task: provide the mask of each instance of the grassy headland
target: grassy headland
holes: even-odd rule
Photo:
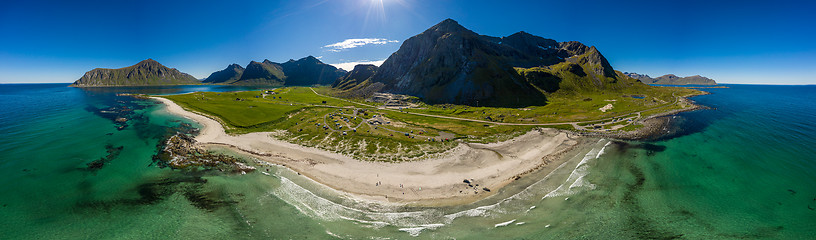
[[[265,91],[226,92],[222,93],[202,92],[169,96],[163,96],[189,110],[211,116],[223,124],[229,134],[240,134],[254,132],[273,132],[273,136],[285,141],[341,153],[360,159],[384,161],[400,161],[421,159],[457,146],[453,139],[460,139],[470,142],[492,142],[506,140],[526,132],[535,127],[545,127],[590,132],[609,132],[637,129],[638,121],[651,115],[688,108],[690,104],[681,97],[701,94],[701,91],[684,88],[663,87],[633,88],[623,94],[619,92],[576,94],[550,94],[547,105],[518,108],[478,107],[451,104],[431,105],[418,102],[408,107],[389,107],[359,99],[347,99],[332,97],[335,90],[329,88],[288,87]]]

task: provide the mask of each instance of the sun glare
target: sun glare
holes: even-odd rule
[[[372,21],[377,21],[381,23],[385,23],[386,19],[385,11],[384,6],[383,0],[370,0],[368,4],[368,9],[366,13],[365,21],[365,25]]]

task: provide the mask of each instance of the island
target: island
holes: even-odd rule
[[[170,85],[180,85],[201,84],[196,78],[188,74],[181,72],[174,68],[169,68],[152,59],[146,59],[132,66],[116,69],[97,68],[87,72],[78,80],[69,86],[74,87],[103,87],[126,86],[147,86]]]

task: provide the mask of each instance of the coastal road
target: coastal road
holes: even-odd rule
[[[661,108],[675,104],[679,102],[680,97],[677,97],[674,92],[671,96],[675,97],[675,101],[671,104],[662,105],[657,107],[639,111],[624,114],[603,119],[580,121],[550,123],[509,123],[493,122],[489,121],[465,118],[446,116],[427,114],[421,113],[407,112],[375,106],[367,104],[359,103],[343,99],[320,94],[310,87],[310,88],[316,95],[348,102],[354,104],[361,105],[383,110],[421,116],[439,118],[455,120],[475,122],[489,124],[515,126],[538,126],[571,125],[577,129],[582,129],[577,124],[596,122],[601,122],[636,114],[640,117],[642,112],[649,111],[656,109]]]

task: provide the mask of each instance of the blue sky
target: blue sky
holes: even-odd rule
[[[0,9],[0,83],[21,82],[73,82],[85,72],[97,67],[112,68],[126,67],[149,57],[202,79],[234,62],[244,66],[250,61],[267,59],[280,62],[312,55],[329,64],[356,62],[382,61],[399,48],[402,41],[450,17],[477,33],[493,36],[505,36],[521,31],[560,41],[576,40],[597,47],[617,70],[649,74],[654,77],[669,73],[682,76],[698,74],[731,83],[816,84],[816,4],[796,1],[733,2],[697,1],[490,1],[344,0],[256,1],[169,1],[6,1]]]

